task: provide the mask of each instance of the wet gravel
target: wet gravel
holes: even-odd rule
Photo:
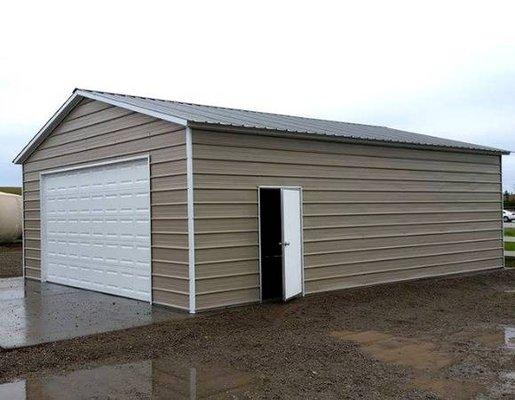
[[[11,277],[22,276],[22,251],[21,244],[13,244],[5,245],[0,244],[0,278],[6,278]]]
[[[515,271],[505,270],[465,277],[426,280],[335,292],[310,296],[284,304],[268,304],[236,308],[201,314],[187,319],[10,351],[0,351],[0,383],[26,377],[38,377],[88,367],[167,357],[179,365],[209,365],[213,368],[230,369],[252,377],[251,383],[240,388],[234,398],[294,399],[302,398],[331,399],[336,398],[363,399],[512,398],[502,377],[515,369],[514,352],[506,348],[503,327],[515,325]],[[431,357],[440,362],[431,367]],[[375,336],[380,341],[368,340]]]

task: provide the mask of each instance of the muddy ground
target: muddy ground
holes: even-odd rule
[[[4,278],[20,276],[22,275],[22,249],[21,244],[0,244],[0,278]]]
[[[208,398],[347,399],[489,399],[512,398],[515,393],[515,358],[513,338],[515,323],[515,270],[455,278],[426,280],[314,295],[285,304],[268,304],[236,308],[155,325],[11,351],[0,351],[0,383],[16,381],[38,393],[58,393],[67,390],[71,398]]]

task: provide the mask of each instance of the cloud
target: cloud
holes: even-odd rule
[[[37,132],[36,125],[11,124],[7,124],[0,122],[0,186],[21,186],[21,166],[12,164],[12,161],[19,152],[33,136]]]
[[[91,1],[64,7],[58,2],[11,2],[4,5],[0,34],[4,39],[0,61],[0,185],[16,181],[17,167],[8,165],[12,158],[65,100],[73,88],[80,87],[234,107],[384,125],[417,132],[515,150],[513,111],[515,107],[515,30],[512,20],[514,5],[508,1],[495,1],[487,4],[459,1],[414,2],[410,1],[312,2],[265,1],[254,3],[229,1],[209,2],[154,1],[151,7],[129,0],[123,2],[123,14],[119,2]],[[504,160],[504,183],[515,190],[515,164],[510,156]]]

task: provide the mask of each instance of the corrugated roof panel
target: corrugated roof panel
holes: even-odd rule
[[[420,145],[457,148],[480,151],[506,152],[495,148],[415,133],[380,126],[366,125],[351,123],[252,111],[194,104],[95,91],[79,90],[77,92],[85,95],[89,93],[109,101],[123,102],[129,105],[185,120],[192,123],[268,130],[307,134],[314,134],[354,139]]]

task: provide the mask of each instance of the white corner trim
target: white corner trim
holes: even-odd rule
[[[103,95],[81,90],[77,90],[76,94],[81,95],[80,96],[110,104],[115,106],[157,118],[170,122],[185,126],[187,125],[187,120],[165,113],[149,110],[145,108],[136,106],[126,102],[119,100],[114,100],[110,98]]]
[[[187,205],[188,227],[188,246],[189,252],[188,256],[189,264],[189,313],[196,313],[195,265],[195,247],[194,224],[194,198],[193,175],[192,142],[192,133],[190,127],[186,127],[186,145],[187,167]]]
[[[22,205],[22,219],[21,223],[22,231],[22,270],[23,282],[25,283],[26,279],[26,275],[25,254],[25,247],[26,247],[25,243],[26,239],[25,230],[25,186],[23,182],[24,182],[25,178],[24,170],[25,168],[23,164],[21,167],[22,172],[21,177],[22,175],[22,185],[21,189]]]
[[[501,222],[501,234],[502,242],[501,240],[502,252],[502,267],[506,269],[505,251],[506,253],[505,246],[504,227],[504,223],[503,212],[504,208],[503,185],[503,176],[502,159],[502,155],[499,156],[500,162],[499,166],[500,170],[500,200],[501,210],[500,214]]]
[[[40,201],[40,282],[46,282],[47,278],[46,274],[47,270],[46,265],[46,256],[45,258],[46,250],[46,224],[44,219],[46,206],[45,197],[45,175],[40,172],[39,175]]]

